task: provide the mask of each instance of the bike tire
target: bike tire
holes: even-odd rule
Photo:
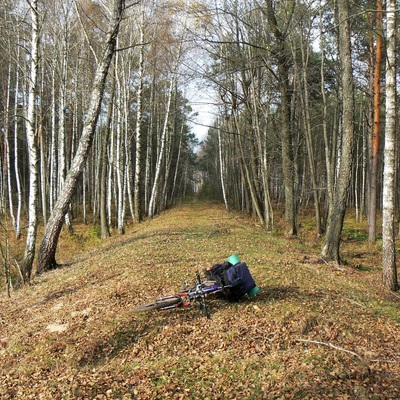
[[[150,303],[139,305],[133,308],[132,311],[136,313],[149,312],[149,311],[158,310],[165,307],[170,307],[176,305],[178,305],[182,301],[180,297],[170,297],[172,298],[158,299],[151,303]]]

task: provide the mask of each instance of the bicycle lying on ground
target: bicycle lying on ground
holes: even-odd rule
[[[173,295],[166,296],[155,299],[153,302],[136,306],[132,311],[137,313],[142,312],[146,312],[154,310],[166,310],[191,305],[193,301],[197,301],[200,307],[200,311],[204,313],[208,319],[210,316],[206,303],[206,298],[209,294],[221,292],[230,286],[220,286],[217,282],[209,280],[202,280],[198,271],[196,274],[197,281],[193,287],[183,289],[183,290]]]

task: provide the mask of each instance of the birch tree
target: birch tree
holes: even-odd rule
[[[90,105],[87,113],[78,147],[70,169],[66,177],[62,192],[57,201],[46,226],[44,235],[39,250],[37,274],[43,273],[47,270],[58,267],[55,256],[59,236],[63,223],[63,219],[67,213],[69,204],[76,187],[78,181],[81,175],[92,143],[98,120],[109,68],[116,49],[116,42],[120,25],[125,7],[125,0],[113,0],[110,5],[111,16],[103,49],[99,58],[92,89]]]
[[[385,131],[384,164],[383,199],[383,221],[382,225],[383,243],[382,256],[383,254],[383,281],[390,290],[398,290],[398,283],[396,259],[395,232],[394,224],[395,220],[395,192],[396,159],[395,155],[396,133],[396,55],[395,51],[396,47],[396,0],[387,0],[387,51],[386,74],[386,116]]]
[[[29,158],[29,184],[28,217],[28,229],[26,241],[26,245],[23,259],[21,262],[21,270],[24,281],[29,282],[31,276],[35,254],[35,249],[37,236],[38,218],[38,195],[39,191],[38,182],[38,169],[39,163],[35,121],[35,108],[37,88],[37,80],[39,64],[39,13],[37,0],[28,1],[30,9],[32,29],[31,37],[30,72],[28,86],[28,96],[26,114],[26,130]]]
[[[10,123],[9,119],[10,109],[11,83],[11,59],[7,69],[7,83],[3,91],[5,104],[4,107],[4,169],[4,177],[7,184],[8,200],[9,208],[12,224],[16,230],[17,225],[14,210],[12,192],[12,182],[11,169],[10,152],[11,154],[9,135],[9,127]]]
[[[107,151],[111,128],[112,117],[113,111],[113,104],[115,88],[115,67],[112,73],[110,100],[109,99],[108,109],[104,131],[101,141],[101,145],[99,165],[100,171],[99,178],[100,176],[100,200],[99,205],[101,236],[102,240],[110,237],[110,233],[109,224],[107,217],[107,164],[108,166],[107,157]]]
[[[159,154],[157,160],[154,179],[148,209],[148,214],[149,218],[153,218],[155,214],[156,208],[156,200],[157,202],[160,186],[161,174],[161,170],[162,164],[164,160],[167,134],[169,117],[170,117],[171,105],[173,90],[176,78],[176,68],[172,73],[170,78],[169,87],[167,95],[167,101],[165,114],[163,127],[160,142],[160,147]]]
[[[138,74],[137,99],[136,122],[135,135],[136,151],[134,179],[134,219],[135,223],[139,223],[141,219],[141,208],[140,183],[142,176],[141,166],[142,154],[142,148],[141,144],[142,138],[142,101],[143,91],[144,69],[144,9],[142,9],[140,13],[139,32],[139,38],[140,46],[139,55]]]
[[[227,199],[225,183],[225,175],[226,173],[225,160],[223,157],[223,148],[220,129],[219,128],[217,133],[218,137],[218,155],[220,170],[220,178],[222,190],[223,198],[226,210],[229,211],[229,205]]]
[[[60,64],[59,68],[60,77],[59,100],[59,105],[58,109],[59,113],[58,124],[58,177],[57,181],[59,186],[57,192],[59,195],[62,191],[67,169],[66,139],[67,135],[66,136],[67,87],[67,74],[70,34],[70,14],[72,7],[72,3],[68,2],[64,2],[61,4],[62,10],[62,27],[60,49],[59,60]],[[67,212],[65,216],[65,222],[68,230],[71,234],[73,230],[69,214]]]
[[[17,191],[17,212],[15,221],[16,225],[15,226],[16,238],[20,240],[21,234],[21,224],[22,196],[22,192],[20,175],[19,171],[18,132],[18,128],[19,124],[18,121],[19,117],[18,112],[18,100],[20,78],[19,69],[20,68],[16,68],[15,84],[14,105],[14,122],[13,126],[14,138],[14,173]],[[16,56],[19,60],[19,35],[17,35],[17,54]]]

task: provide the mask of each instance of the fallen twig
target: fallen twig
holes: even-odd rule
[[[398,299],[400,299],[400,296],[395,293],[392,291],[390,291],[390,295],[391,294]]]
[[[384,360],[378,359],[374,359],[369,361],[375,363],[380,363],[395,364],[399,363],[399,361],[391,360]]]
[[[336,350],[345,352],[354,356],[358,358],[361,362],[367,369],[369,374],[370,372],[371,374],[371,370],[366,360],[357,353],[353,351],[342,348],[332,344],[333,343],[328,343],[319,341],[304,339],[300,339],[295,339],[296,342],[298,342],[308,343],[320,345],[327,347],[329,347]]]
[[[365,309],[367,308],[367,306],[363,304],[349,298],[346,299],[351,303],[361,307]]]

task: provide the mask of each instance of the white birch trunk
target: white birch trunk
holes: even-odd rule
[[[155,206],[158,196],[160,181],[161,170],[162,164],[164,160],[164,156],[168,126],[168,123],[171,106],[172,95],[174,86],[175,78],[175,73],[171,77],[166,108],[166,112],[164,122],[160,143],[160,148],[159,155],[157,161],[154,180],[153,185],[149,206],[148,214],[149,218],[153,218],[155,211]]]
[[[31,50],[30,71],[28,89],[28,100],[26,114],[26,130],[29,155],[29,188],[28,211],[28,229],[24,257],[21,264],[21,270],[24,281],[29,282],[31,275],[35,253],[35,248],[37,236],[38,216],[38,151],[36,138],[35,117],[35,105],[37,86],[37,80],[39,61],[38,62],[39,39],[39,17],[38,13],[37,0],[32,0],[30,3],[32,23]]]
[[[226,194],[225,181],[225,163],[223,157],[222,150],[222,146],[220,129],[217,129],[218,133],[218,150],[219,154],[220,172],[220,177],[222,189],[224,203],[227,211],[229,211],[229,207]]]
[[[111,157],[108,163],[108,167],[107,188],[106,202],[107,216],[108,220],[107,223],[110,230],[112,226],[112,207],[113,187],[113,182],[112,178],[113,174],[113,169],[111,161]],[[110,149],[110,155],[112,152],[111,147]]]
[[[46,194],[47,192],[46,187],[47,179],[46,156],[46,147],[43,132],[43,119],[44,121],[43,115],[42,100],[44,92],[44,79],[42,79],[41,90],[40,99],[41,97],[40,108],[40,115],[39,130],[40,134],[39,138],[40,148],[40,180],[41,190],[42,214],[44,226],[47,222],[47,203]],[[44,76],[44,64],[42,62],[41,75]]]
[[[58,181],[59,185],[57,194],[61,194],[66,174],[66,139],[65,130],[66,108],[66,94],[67,90],[66,83],[67,78],[66,73],[68,58],[68,32],[67,21],[63,21],[65,22],[64,34],[63,38],[64,40],[61,57],[61,84],[60,89],[59,110],[58,133]],[[72,227],[68,212],[65,216],[65,221],[68,231],[72,233]]]
[[[151,187],[152,153],[152,133],[155,125],[154,121],[155,109],[154,100],[155,96],[154,91],[155,93],[155,88],[154,75],[152,85],[150,99],[150,119],[147,138],[146,156],[145,179],[145,197],[144,201],[145,209],[145,213],[148,214],[151,194]]]
[[[81,176],[84,165],[91,147],[99,116],[108,72],[116,47],[116,40],[125,4],[124,0],[115,0],[112,4],[112,14],[104,47],[96,71],[92,87],[91,100],[87,113],[79,145],[66,178],[62,193],[59,197],[47,224],[45,230],[44,236],[39,251],[39,255],[37,275],[49,269],[57,267],[55,257],[59,235],[62,227],[64,217],[68,210],[68,206],[75,191],[78,180]]]
[[[171,168],[172,148],[171,131],[170,133],[167,128],[166,144],[165,155],[165,173],[163,177],[164,181],[162,192],[160,198],[160,209],[163,210],[167,208],[167,195],[168,189],[167,187]],[[174,123],[171,124],[174,125]]]
[[[51,112],[51,134],[50,157],[50,178],[49,199],[50,213],[54,206],[57,196],[57,159],[56,144],[57,140],[56,127],[56,111],[55,88],[55,70],[53,67],[52,77]]]
[[[20,177],[19,170],[19,164],[18,141],[18,104],[19,82],[19,68],[16,69],[16,76],[14,104],[14,170],[16,182],[17,194],[17,209],[15,231],[17,240],[21,237],[21,231],[20,224],[22,204],[22,193]],[[17,57],[19,60],[19,46],[18,44]]]
[[[141,219],[140,206],[140,181],[142,173],[141,172],[141,133],[142,111],[142,102],[143,80],[144,47],[144,30],[143,21],[144,13],[142,10],[141,14],[140,33],[140,43],[141,45],[139,55],[139,63],[137,95],[136,128],[135,132],[136,140],[136,153],[135,164],[134,187],[134,222],[139,223]]]
[[[398,282],[396,261],[394,220],[395,218],[395,170],[396,166],[395,153],[396,129],[396,56],[395,52],[396,44],[396,0],[387,0],[387,41],[386,86],[386,112],[384,156],[383,207],[383,223],[382,227],[383,241],[383,269],[382,273],[384,282],[390,290],[398,290]]]
[[[115,146],[114,142],[115,136],[111,129],[110,135],[109,158],[108,178],[107,179],[108,184],[107,191],[107,205],[108,221],[108,225],[111,229],[112,225],[112,221],[113,215],[112,212],[112,208],[113,196],[115,199],[115,182],[114,175],[115,169],[114,165],[115,161]],[[115,118],[115,105],[112,111],[112,118]]]
[[[10,98],[11,74],[11,63],[9,63],[7,82],[5,105],[4,116],[4,133],[5,155],[5,170],[7,177],[8,199],[10,214],[13,226],[16,232],[16,221],[14,211],[12,193],[12,183],[11,170],[10,153],[9,130],[9,114]]]
[[[122,136],[123,120],[123,90],[121,82],[119,76],[121,74],[117,74],[117,93],[116,97],[117,101],[117,117],[116,140],[116,162],[115,164],[116,168],[117,186],[118,190],[117,194],[118,198],[117,205],[117,227],[120,234],[124,234],[124,163],[123,158],[124,152],[122,148],[123,144]],[[116,60],[116,67],[117,71],[122,69],[119,52],[117,53]]]
[[[132,169],[132,159],[131,154],[132,140],[132,136],[130,126],[129,95],[129,91],[125,88],[129,87],[129,83],[132,79],[130,71],[127,78],[124,73],[123,79],[124,83],[123,111],[124,119],[124,134],[123,132],[124,140],[123,148],[124,162],[124,187],[123,210],[123,215],[124,231],[125,231],[127,207],[127,202],[128,202],[132,220],[134,220],[133,205],[133,196],[131,187]],[[127,66],[129,72],[132,68],[130,60]]]
[[[85,161],[85,165],[83,169],[82,178],[82,202],[83,216],[83,220],[85,224],[87,223],[86,210],[86,198],[87,172],[87,164]]]

